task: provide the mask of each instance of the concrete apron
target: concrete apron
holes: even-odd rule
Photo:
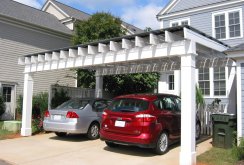
[[[179,164],[179,158],[180,148],[179,144],[174,146],[170,148],[169,152],[164,155],[160,156],[154,154],[148,149],[143,149],[135,147],[129,147],[123,146],[116,148],[108,148],[105,143],[99,140],[92,141],[88,140],[85,136],[78,135],[74,135],[63,138],[56,137],[54,133],[48,133],[50,134],[45,134],[28,137],[23,137],[14,139],[4,140],[0,141],[0,164],[7,165],[7,164],[30,165],[35,165],[39,164],[52,165],[56,164],[69,165],[98,165],[96,164],[105,165],[146,165],[150,164],[159,165],[175,165]],[[201,154],[208,150],[212,147],[211,143],[212,139],[210,139],[200,143],[196,145],[197,155]]]

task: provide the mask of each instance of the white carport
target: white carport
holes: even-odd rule
[[[24,74],[23,115],[21,133],[22,136],[31,136],[31,122],[32,100],[34,77],[35,72],[47,71],[57,69],[65,69],[80,68],[96,70],[97,81],[96,88],[96,97],[102,97],[102,76],[112,74],[121,74],[145,72],[162,72],[170,70],[181,70],[181,97],[182,101],[181,106],[181,141],[180,164],[185,165],[196,164],[195,135],[195,84],[195,68],[215,66],[226,66],[229,61],[222,52],[229,48],[228,46],[208,36],[189,26],[184,26],[159,30],[133,35],[120,37],[72,47],[55,50],[24,56],[19,58],[19,64],[25,65]]]

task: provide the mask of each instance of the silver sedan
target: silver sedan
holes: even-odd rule
[[[56,135],[61,137],[67,135],[68,133],[77,134],[87,134],[88,138],[93,140],[99,138],[99,136],[100,124],[103,110],[108,106],[109,102],[108,100],[102,99],[86,99],[82,98],[84,99],[72,99],[66,102],[65,102],[56,108],[45,112],[43,124],[45,132],[46,131],[50,131],[55,132]]]

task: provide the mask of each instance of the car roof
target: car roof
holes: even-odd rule
[[[178,97],[178,96],[170,94],[165,94],[161,93],[163,94],[130,94],[118,96],[113,99],[131,98],[136,99],[141,99],[151,101],[156,99],[160,97],[171,96]]]

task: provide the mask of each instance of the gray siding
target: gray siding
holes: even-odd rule
[[[204,6],[206,6],[211,4],[227,1],[229,0],[206,0],[202,1],[196,0],[179,0],[179,1],[175,7],[167,13],[179,12],[177,11],[187,10],[193,8]]]
[[[36,31],[31,31],[33,30],[10,24],[5,23],[0,21],[0,81],[17,83],[17,95],[18,95],[23,93],[24,67],[18,64],[18,57],[21,56],[51,49],[54,49],[62,47],[70,46],[70,42],[69,39],[60,38],[50,35]],[[42,91],[46,91],[49,89],[49,85],[58,82],[65,85],[74,86],[76,80],[66,78],[68,73],[68,75],[73,75],[74,73],[70,71],[60,70],[62,71],[53,71],[49,72],[37,73],[34,76],[34,92],[36,93]]]
[[[225,8],[218,8],[199,12],[193,13],[188,14],[175,17],[168,18],[163,20],[164,29],[170,26],[170,21],[189,17],[190,19],[190,26],[191,26],[211,36],[212,36],[212,12],[222,11],[223,10],[230,9],[238,7],[242,7],[243,12],[241,13],[244,14],[244,2],[242,6],[235,5],[229,6]],[[231,46],[235,46],[240,44],[244,42],[244,38],[239,38],[235,39],[223,40],[221,41]],[[243,23],[244,21],[244,15],[242,15]],[[243,27],[243,33],[244,31],[244,25]]]

